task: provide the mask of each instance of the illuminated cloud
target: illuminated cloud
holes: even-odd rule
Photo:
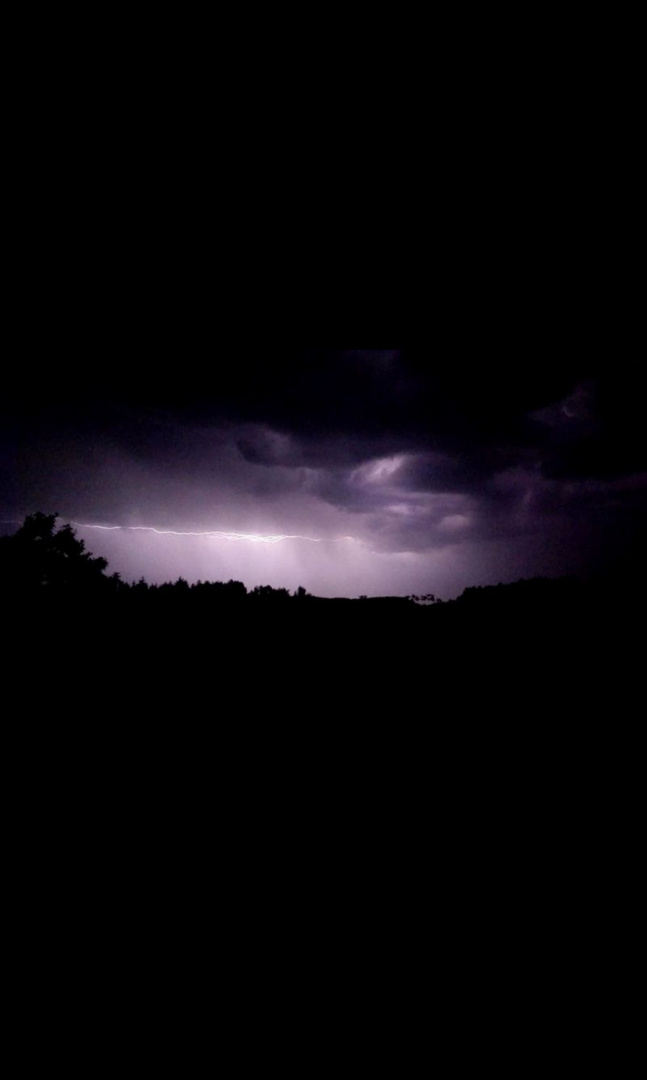
[[[600,370],[577,362],[547,364],[543,357],[504,364],[440,354],[435,350],[302,350],[235,346],[218,352],[211,369],[178,360],[170,377],[161,363],[149,377],[114,366],[109,379],[60,382],[18,383],[0,401],[0,515],[17,521],[34,510],[57,511],[67,520],[84,523],[87,545],[127,577],[237,578],[247,583],[294,584],[325,593],[426,592],[448,595],[466,585],[536,573],[587,570],[637,548],[645,532],[647,459],[642,399],[626,370],[612,362]]]

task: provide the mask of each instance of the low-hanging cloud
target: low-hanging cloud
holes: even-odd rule
[[[577,567],[579,557],[592,563],[623,547],[621,537],[645,535],[647,458],[642,399],[627,367],[575,361],[549,363],[537,356],[501,365],[485,358],[444,355],[438,350],[302,350],[237,346],[219,350],[213,364],[192,375],[190,364],[170,375],[160,369],[148,380],[114,378],[109,388],[49,386],[14,388],[1,404],[0,491],[3,516],[13,517],[40,509],[86,522],[262,534],[301,534],[327,538],[351,534],[357,544],[352,552],[298,554],[293,559],[316,581],[315,565],[353,568],[359,582],[362,562],[382,568],[384,592],[403,582],[414,566],[421,579],[419,591],[435,590],[423,566],[452,580],[450,561],[468,578],[470,565],[483,576]],[[251,574],[250,555],[226,553],[222,572],[231,572],[234,561]],[[214,557],[213,544],[195,557],[204,575]],[[138,541],[113,540],[132,553]],[[145,547],[155,563],[152,539]],[[173,555],[180,560],[181,540]]]

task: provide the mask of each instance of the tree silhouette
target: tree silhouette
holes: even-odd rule
[[[13,536],[4,538],[0,551],[0,580],[5,588],[12,591],[71,592],[86,593],[105,586],[108,581],[118,584],[118,574],[109,579],[105,575],[108,564],[106,559],[94,556],[85,550],[85,543],[77,537],[70,524],[57,528],[58,513],[49,515],[39,512],[28,516],[23,524]]]

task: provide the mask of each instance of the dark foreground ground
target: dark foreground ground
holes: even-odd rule
[[[196,609],[186,596],[167,606],[34,596],[4,606],[2,757],[5,801],[4,858],[7,939],[19,956],[11,976],[12,1002],[38,1012],[52,1048],[77,1046],[81,1028],[95,1053],[105,1043],[105,1019],[157,1038],[155,1020],[170,1006],[173,1024],[234,1033],[241,1055],[260,1037],[265,1051],[296,1061],[324,1060],[343,1030],[376,1041],[401,1064],[409,1030],[447,1033],[457,1055],[478,1041],[478,1053],[517,1063],[540,1060],[557,1041],[591,1039],[591,1016],[601,1009],[608,1032],[620,1000],[623,1024],[632,1005],[625,994],[638,921],[643,775],[641,603],[635,598],[568,590],[540,594],[475,592],[461,603],[421,607],[400,601],[316,602]],[[71,1043],[53,1017],[59,1004],[75,1015]]]

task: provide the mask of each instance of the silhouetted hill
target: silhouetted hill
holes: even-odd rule
[[[453,603],[418,603],[406,598],[328,599],[264,587],[248,591],[242,582],[129,586],[95,567],[84,590],[66,564],[86,554],[72,545],[60,566],[39,550],[47,531],[25,563],[20,542],[0,545],[4,645],[2,733],[16,841],[28,861],[67,895],[72,879],[110,898],[105,859],[114,860],[128,903],[155,852],[164,889],[170,869],[184,882],[184,864],[221,891],[233,878],[235,907],[257,918],[259,890],[301,896],[306,889],[328,901],[320,867],[331,867],[329,879],[343,900],[373,861],[374,889],[404,882],[419,906],[442,887],[445,906],[467,925],[479,917],[487,940],[496,910],[507,925],[523,891],[548,904],[551,874],[560,917],[567,901],[580,918],[575,883],[587,859],[597,873],[600,845],[628,866],[638,795],[642,636],[623,616],[625,593],[570,581],[522,581],[511,585],[467,590]],[[29,567],[27,578],[13,574],[17,564]]]
[[[55,516],[33,515],[14,536],[0,539],[0,580],[8,662],[29,671],[29,691],[63,702],[78,694],[113,705],[179,716],[189,707],[204,711],[204,702],[217,702],[212,716],[222,716],[222,700],[228,699],[227,716],[280,714],[293,717],[324,709],[331,723],[423,723],[444,731],[459,721],[486,723],[492,715],[523,724],[570,713],[570,719],[592,705],[616,710],[639,665],[640,646],[633,619],[644,611],[644,592],[630,593],[626,584],[538,578],[505,585],[467,588],[455,601],[434,603],[430,597],[323,598],[264,585],[249,591],[241,581],[149,585],[143,580],[131,585],[107,574],[106,561],[92,558],[70,528],[57,530]]]

